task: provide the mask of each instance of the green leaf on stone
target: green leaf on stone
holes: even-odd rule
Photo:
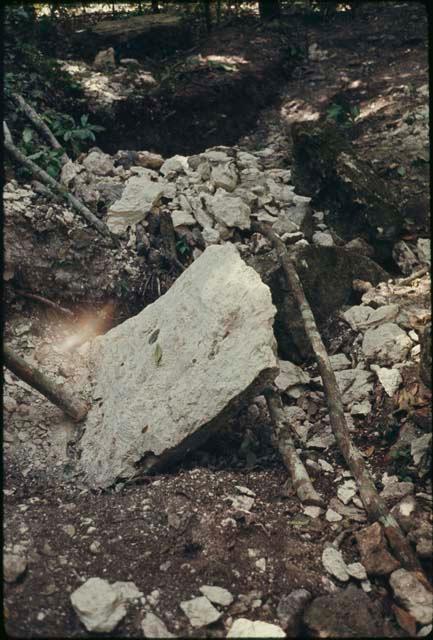
[[[154,352],[154,359],[156,366],[159,366],[161,362],[162,358],[162,350],[159,344],[157,342]]]

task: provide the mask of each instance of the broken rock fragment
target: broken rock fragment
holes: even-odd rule
[[[387,575],[399,567],[399,563],[386,548],[386,541],[380,524],[377,522],[355,533],[356,538],[360,552],[362,564],[369,575]]]
[[[286,637],[285,632],[279,626],[262,621],[252,621],[245,618],[238,618],[232,625],[226,637],[229,638],[271,638]]]
[[[132,226],[143,220],[151,210],[153,206],[157,204],[163,193],[165,184],[164,182],[152,182],[148,176],[144,175],[142,176],[133,176],[127,182],[121,198],[114,203],[108,211],[107,218],[107,224],[110,230],[116,234],[121,234],[126,230],[128,226]]]
[[[430,591],[419,581],[414,573],[401,568],[393,572],[390,578],[390,584],[397,600],[420,624],[428,624],[432,622],[433,614],[433,593]]]
[[[192,599],[188,601],[181,602],[180,606],[189,620],[192,626],[197,628],[209,625],[217,621],[222,615],[211,603],[207,597],[201,596]]]
[[[104,632],[108,632],[112,631],[126,614],[126,609],[119,591],[114,588],[105,580],[95,577],[89,579],[71,594],[71,603],[78,616],[88,631]]]
[[[180,276],[167,293],[140,313],[94,341],[89,352],[90,391],[94,401],[87,418],[81,444],[81,463],[90,485],[94,487],[107,487],[120,478],[132,478],[137,472],[137,463],[141,462],[139,472],[144,472],[180,458],[188,451],[200,445],[223,423],[238,401],[258,394],[278,373],[273,325],[275,311],[268,288],[253,269],[246,266],[232,244],[211,246]]]

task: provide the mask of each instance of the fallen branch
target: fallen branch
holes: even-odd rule
[[[46,172],[27,157],[5,136],[4,143],[5,148],[16,161],[25,167],[42,182],[49,187],[51,191],[60,196],[65,200],[91,225],[102,235],[110,239],[118,247],[120,244],[118,238],[113,235],[105,224],[94,215],[89,209],[70,193],[59,183]]]
[[[390,513],[383,499],[379,496],[372,478],[359,451],[352,442],[345,418],[341,394],[325,347],[319,332],[310,306],[307,300],[298,274],[289,257],[285,244],[268,225],[253,222],[253,229],[268,238],[276,250],[279,259],[286,278],[288,287],[297,302],[303,321],[305,331],[314,353],[322,380],[329,412],[330,423],[338,445],[358,486],[361,498],[369,518],[373,521],[378,521],[382,524],[390,545],[402,566],[410,570],[421,570],[420,563],[394,517]]]
[[[14,291],[18,294],[31,300],[33,300],[51,308],[68,317],[73,318],[75,317],[75,314],[70,310],[61,306],[54,302],[42,296],[28,292],[15,288]]]
[[[397,280],[396,284],[404,286],[411,283],[415,280],[421,277],[430,271],[430,267],[426,266],[411,274],[411,275],[405,278]]]
[[[308,474],[296,451],[296,448],[290,432],[290,428],[285,418],[280,397],[273,389],[265,391],[265,395],[269,411],[275,430],[275,437],[278,449],[287,468],[291,476],[292,484],[301,503],[308,505],[324,506],[324,501],[321,497],[315,490]]]
[[[88,411],[88,407],[83,401],[72,398],[70,394],[61,387],[52,381],[45,375],[18,355],[8,346],[4,345],[3,351],[4,365],[17,376],[32,387],[39,391],[43,395],[54,404],[60,408],[76,422],[82,420],[86,415]]]
[[[69,161],[69,158],[62,146],[47,125],[33,108],[25,100],[21,95],[14,93],[9,94],[33,125],[49,143],[54,150],[63,150],[63,154],[60,159],[63,164]]]

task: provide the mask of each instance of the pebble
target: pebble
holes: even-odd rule
[[[177,636],[169,632],[164,622],[157,616],[153,612],[148,612],[145,616],[142,621],[141,626],[142,631],[145,638],[173,638]]]
[[[328,547],[323,550],[322,556],[322,563],[324,567],[328,572],[339,580],[345,582],[349,580],[349,576],[346,565],[342,556],[341,552],[333,547]]]
[[[365,568],[360,562],[357,562],[346,565],[346,567],[347,571],[351,577],[353,577],[358,580],[367,580],[367,573]]]
[[[192,599],[188,601],[184,601],[180,603],[180,607],[188,618],[192,626],[196,628],[207,626],[217,621],[222,615],[211,603],[207,597],[201,596]]]
[[[95,541],[91,543],[89,547],[91,553],[95,555],[100,553],[101,551],[101,544],[99,541]]]
[[[107,633],[112,631],[126,614],[126,609],[116,590],[107,581],[96,577],[89,579],[81,586],[72,593],[70,597],[72,605],[80,620],[84,625],[88,631]]]
[[[252,621],[245,618],[239,618],[234,621],[227,634],[226,638],[271,638],[286,637],[286,635],[282,628],[276,625],[261,621]]]
[[[203,595],[207,597],[210,602],[224,606],[229,606],[233,602],[234,598],[232,594],[226,589],[221,587],[205,585],[199,588]]]
[[[308,507],[304,507],[304,514],[312,518],[318,518],[322,512],[321,508],[317,506],[306,506]]]
[[[343,516],[337,513],[337,512],[330,508],[328,508],[327,513],[326,511],[325,517],[328,522],[338,522],[342,520]]]
[[[25,556],[21,554],[9,553],[4,553],[3,560],[3,580],[9,583],[12,583],[19,579],[22,574],[26,571],[27,565],[27,560]]]

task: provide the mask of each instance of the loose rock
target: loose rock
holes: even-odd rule
[[[207,597],[203,596],[194,598],[188,601],[181,602],[180,606],[189,620],[192,626],[196,628],[207,626],[217,621],[222,615],[210,602]]]
[[[274,349],[273,318],[275,312],[269,290],[260,280],[258,274],[244,264],[233,245],[210,246],[177,280],[165,295],[140,313],[93,342],[90,362],[93,382],[93,395],[101,400],[94,404],[87,417],[84,436],[81,441],[81,462],[91,486],[109,486],[119,477],[130,478],[138,472],[135,463],[141,460],[141,469],[148,470],[182,456],[193,444],[198,447],[225,417],[224,410],[230,411],[231,403],[243,396],[256,395],[278,372]],[[244,339],[246,333],[251,337],[247,343]]]
[[[105,632],[111,632],[126,614],[126,609],[117,591],[105,580],[95,577],[89,579],[80,587],[73,592],[70,597],[72,605],[78,616],[88,631]]]
[[[227,634],[226,638],[271,638],[286,637],[286,635],[282,628],[276,625],[261,621],[253,621],[243,618],[238,618],[232,625]]]
[[[427,590],[423,584],[416,578],[415,574],[404,569],[398,569],[391,574],[390,579],[390,584],[397,600],[420,624],[427,624],[431,623],[433,616],[433,594]]]

